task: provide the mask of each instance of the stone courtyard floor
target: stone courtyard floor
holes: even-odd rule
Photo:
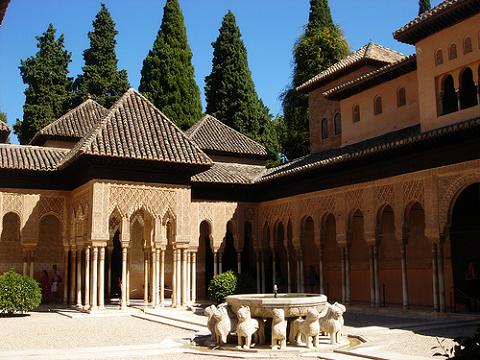
[[[241,352],[210,350],[192,346],[190,341],[195,335],[194,331],[177,328],[168,318],[179,319],[192,319],[192,323],[197,323],[204,319],[189,312],[163,308],[158,314],[167,318],[137,318],[140,310],[132,309],[131,313],[116,314],[112,312],[99,316],[76,313],[62,312],[68,316],[45,309],[23,317],[0,317],[0,360],[23,359],[37,360],[80,359],[139,359],[152,360],[187,359],[256,358],[271,357],[271,353]],[[345,315],[346,333],[363,336],[368,342],[353,351],[355,356],[339,353],[274,353],[272,357],[290,359],[311,358],[334,360],[352,360],[366,358],[374,358],[394,360],[413,360],[430,358],[434,351],[432,347],[438,345],[436,337],[445,338],[447,348],[453,344],[449,338],[464,335],[472,335],[476,326],[480,321],[480,317],[455,315],[441,316],[430,313],[413,312],[377,311],[371,309],[353,307]],[[144,316],[142,311],[140,317]]]

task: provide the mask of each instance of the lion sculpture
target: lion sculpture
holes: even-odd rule
[[[237,327],[238,347],[239,348],[249,349],[252,343],[252,335],[256,333],[259,328],[259,324],[258,320],[251,318],[251,314],[249,306],[241,306],[237,313],[238,321]]]
[[[331,344],[336,344],[340,342],[341,338],[344,321],[343,314],[346,310],[345,306],[339,303],[331,304],[327,304],[327,310],[325,315],[319,320],[320,328],[322,332],[330,335],[330,340]]]
[[[271,335],[272,339],[272,349],[278,349],[282,350],[286,349],[287,331],[287,323],[285,319],[285,311],[282,309],[274,309],[273,312],[272,327],[272,331]]]
[[[319,322],[320,314],[315,308],[308,309],[307,315],[305,319],[299,318],[292,322],[291,327],[289,339],[289,343],[300,343],[300,337],[302,336],[305,338],[308,348],[318,347],[319,342],[320,326]]]

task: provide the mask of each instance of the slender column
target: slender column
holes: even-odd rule
[[[69,303],[72,305],[76,303],[76,296],[75,289],[76,275],[77,263],[76,250],[73,246],[71,252],[70,273],[70,280]]]
[[[122,246],[122,271],[121,292],[121,307],[122,309],[126,309],[127,305],[127,258],[128,254],[127,252],[128,250],[126,246]]]
[[[371,306],[375,306],[375,281],[374,260],[374,256],[373,245],[369,245],[369,259],[370,279],[370,290]]]
[[[63,302],[64,304],[68,304],[68,296],[69,292],[67,279],[69,279],[68,264],[69,266],[68,258],[69,260],[69,249],[65,247],[64,251],[63,260],[63,277],[64,281],[62,281],[63,291]]]
[[[256,254],[256,283],[257,293],[260,293],[261,291],[261,279],[260,258],[260,254],[258,251]]]
[[[215,277],[218,273],[217,266],[217,251],[215,250],[213,254],[214,268],[214,275]]]
[[[98,289],[99,295],[99,302],[98,304],[100,309],[104,309],[105,307],[105,247],[101,247],[99,253],[99,285]]]
[[[130,281],[131,273],[130,275],[131,259],[132,261],[131,257],[128,257],[127,260],[127,270],[126,268],[127,274],[126,292],[126,296],[127,306],[131,305],[130,304]]]
[[[176,306],[177,288],[177,251],[175,248],[173,251],[173,261],[172,265],[173,269],[172,280],[172,297],[171,295],[172,302],[172,306],[175,307]]]
[[[406,242],[402,241],[401,254],[401,258],[402,280],[402,288],[403,304],[403,308],[407,310],[409,305],[408,300],[408,286],[407,265],[407,249]]]
[[[176,302],[177,306],[181,306],[182,296],[182,267],[181,260],[182,262],[181,255],[181,249],[177,250],[177,273],[176,271],[177,277],[177,282],[176,280],[177,287],[177,291]]]
[[[290,263],[290,259],[288,251],[287,253],[286,259],[287,261],[287,292],[290,293],[291,293],[291,284]]]
[[[157,282],[158,282],[157,277],[157,257],[156,250],[152,247],[151,254],[151,264],[152,270],[151,268],[152,275],[151,277],[152,281],[152,285],[151,290],[152,288],[151,299],[152,305],[153,307],[157,306],[158,302],[157,297],[158,299],[158,294],[156,286]]]
[[[28,257],[25,253],[24,255],[24,259],[22,272],[23,276],[27,276],[28,272]]]
[[[443,248],[444,245],[442,241],[438,246],[438,252],[437,256],[438,260],[438,281],[439,289],[438,287],[439,297],[439,309],[442,313],[446,311],[445,300],[445,294],[444,273]]]
[[[112,279],[112,255],[113,247],[108,247],[107,249],[108,253],[107,251],[108,259],[107,257],[108,265],[107,285],[107,299],[109,303],[112,295],[111,287]]]
[[[77,252],[76,271],[76,280],[77,284],[76,289],[77,303],[77,307],[79,308],[83,307],[82,300],[82,264],[81,262],[82,258],[81,253],[82,255],[82,250],[78,250]]]
[[[144,251],[144,304],[145,306],[148,305],[148,299],[149,301],[148,295],[149,291],[149,267],[148,250],[146,251]]]
[[[475,86],[477,90],[477,105],[480,105],[480,83],[476,83]]]
[[[346,274],[345,267],[346,269],[345,262],[345,249],[343,246],[341,249],[341,266],[342,286],[342,302],[345,303],[346,303]]]
[[[304,251],[300,250],[300,285],[302,294],[304,291],[305,293],[304,279],[305,281],[304,271],[303,256],[303,252]]]
[[[242,273],[241,260],[241,252],[237,252],[237,273],[240,274]]]
[[[92,287],[91,291],[92,291],[91,299],[92,305],[91,310],[97,310],[98,306],[97,305],[97,300],[98,292],[97,294],[98,280],[98,247],[94,245],[93,249],[92,270]]]
[[[191,300],[194,305],[196,302],[196,252],[192,252],[191,256],[192,266],[192,285],[191,283],[192,289],[192,293]]]
[[[187,251],[187,278],[186,285],[187,297],[186,301],[188,305],[189,304],[191,303],[191,252],[189,251]]]
[[[438,272],[437,251],[437,245],[435,242],[432,246],[432,269],[433,291],[433,303],[434,311],[438,311],[439,310],[438,289]]]
[[[319,257],[319,290],[320,294],[324,294],[324,281],[323,262],[323,248],[320,244]]]
[[[33,250],[30,254],[30,258],[29,256],[30,262],[29,267],[30,273],[30,277],[34,278],[34,267],[35,261],[34,257],[34,253]]]
[[[219,272],[220,274],[223,273],[223,254],[224,253],[220,252],[218,254],[219,267],[217,268],[219,268]]]
[[[348,245],[345,249],[345,270],[346,276],[345,280],[346,284],[346,304],[349,305],[351,301],[351,296],[350,277],[350,261],[349,250]]]
[[[377,245],[373,245],[374,264],[374,268],[375,284],[375,304],[376,306],[380,306],[380,291],[379,276],[378,255],[378,249]]]
[[[273,281],[272,288],[276,283],[276,260],[275,253],[273,250],[272,255],[272,283]]]
[[[264,294],[266,292],[265,275],[265,270],[264,255],[262,250],[261,257],[261,292]]]
[[[300,263],[300,259],[299,250],[297,250],[296,255],[296,283],[297,293],[301,293],[302,292],[301,287],[301,282],[300,277],[301,279]]]
[[[181,274],[182,272],[181,285],[181,290],[182,294],[181,303],[182,306],[186,306],[187,302],[187,252],[186,248],[181,250],[182,255],[181,262],[182,260],[181,268],[182,266]]]
[[[90,255],[90,247],[85,248],[85,294],[84,305],[85,309],[89,309],[90,307]]]
[[[460,89],[455,89],[457,100],[457,106],[458,110],[461,110],[461,98]]]
[[[164,306],[164,300],[165,280],[165,250],[160,250],[161,261],[160,264],[160,305],[163,306]]]

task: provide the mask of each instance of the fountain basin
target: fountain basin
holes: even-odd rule
[[[273,318],[273,309],[283,309],[285,312],[285,317],[288,318],[306,316],[309,309],[316,308],[321,314],[327,303],[327,298],[325,295],[315,294],[285,294],[277,294],[277,298],[272,294],[257,294],[235,295],[227,296],[226,301],[229,306],[234,313],[237,313],[241,306],[249,306],[252,317],[267,318]]]

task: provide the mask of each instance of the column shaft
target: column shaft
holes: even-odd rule
[[[77,262],[76,251],[73,247],[71,252],[70,273],[70,282],[69,303],[73,306],[76,302],[76,295],[75,288],[76,278]]]
[[[408,301],[408,285],[407,264],[407,247],[405,241],[402,241],[401,256],[402,281],[402,286],[403,308],[408,309],[409,304]]]
[[[64,304],[68,304],[68,300],[69,290],[67,284],[68,286],[69,272],[69,250],[65,248],[63,259],[63,277],[64,281],[60,282],[63,288],[63,302]]]
[[[375,306],[375,279],[374,260],[374,256],[373,245],[369,246],[369,259],[370,279],[370,290],[371,306]]]
[[[345,303],[346,303],[346,281],[345,262],[345,249],[343,246],[341,249],[341,266],[342,286],[342,302]]]
[[[373,245],[373,251],[374,259],[373,257],[374,263],[374,267],[375,287],[375,304],[376,306],[380,306],[380,285],[379,276],[378,255],[378,249],[377,245]]]
[[[325,291],[324,286],[324,276],[323,257],[323,249],[321,245],[320,244],[319,259],[319,290],[320,294],[324,294]]]
[[[304,293],[305,291],[305,282],[304,269],[303,256],[303,252],[304,251],[300,250],[300,282],[301,292]]]
[[[237,252],[237,273],[240,274],[242,273],[241,260],[241,252]]]
[[[172,266],[173,270],[172,279],[172,297],[171,295],[172,303],[172,307],[176,306],[177,288],[177,251],[175,248],[173,251],[173,259]]]
[[[299,250],[297,250],[296,255],[296,287],[297,293],[302,293],[300,281],[301,276],[300,265],[300,255]]]
[[[151,279],[152,277],[152,288],[151,286],[152,291],[151,298],[152,296],[151,302],[154,307],[158,305],[158,293],[156,285],[158,281],[157,278],[157,257],[156,250],[152,248],[151,255],[152,274]]]
[[[156,306],[158,306],[160,302],[160,287],[159,283],[160,279],[160,249],[157,249],[155,250],[156,254],[156,264],[155,268],[156,276],[155,274],[156,281],[154,285],[155,290],[156,294]]]
[[[261,278],[260,259],[260,255],[257,251],[256,256],[256,281],[257,293],[260,293],[261,291]]]
[[[181,249],[177,250],[177,293],[176,302],[177,306],[181,306],[182,296],[182,284],[181,286],[182,280],[182,267],[181,260],[182,262],[181,253]]]
[[[438,244],[438,252],[437,256],[438,260],[438,278],[439,290],[438,288],[439,296],[439,309],[442,313],[446,311],[445,298],[445,293],[444,272],[443,249],[444,243],[443,245],[443,242]]]
[[[182,255],[181,262],[182,260],[181,268],[182,266],[181,274],[182,272],[181,283],[181,291],[182,295],[181,304],[182,306],[186,306],[187,302],[187,252],[186,248],[181,250]]]
[[[100,309],[104,309],[105,307],[105,247],[101,247],[99,253],[99,275],[98,300],[99,298],[98,304]]]
[[[272,252],[272,290],[276,283],[276,261],[275,254],[276,253]]]
[[[88,246],[85,250],[85,290],[84,303],[85,309],[89,309],[90,307],[90,280],[91,282],[90,275],[90,249]]]
[[[192,281],[191,285],[192,289],[192,293],[191,300],[194,305],[196,302],[196,252],[192,252],[191,256],[192,264]]]
[[[349,250],[348,246],[346,247],[345,248],[345,276],[346,296],[346,304],[349,305],[351,301],[351,297],[350,278],[350,261]]]
[[[262,250],[261,257],[261,292],[264,293],[266,292],[265,275],[265,270],[264,255]]]
[[[144,251],[144,305],[148,305],[148,304],[149,296],[148,298],[149,292],[149,267],[148,250],[146,251]]]
[[[287,262],[287,292],[290,293],[291,293],[291,282],[290,259],[288,251],[287,254],[286,258]]]
[[[218,254],[218,258],[219,266],[218,264],[219,273],[221,274],[223,271],[223,254],[224,253],[220,252]]]
[[[191,252],[189,251],[187,251],[187,273],[186,290],[187,294],[186,303],[189,304],[191,303]]]
[[[93,249],[92,270],[92,285],[91,304],[92,302],[91,310],[97,310],[98,298],[98,292],[97,294],[98,286],[98,247],[94,245]]]
[[[439,310],[438,289],[438,272],[437,251],[437,245],[435,242],[432,246],[432,269],[433,291],[433,303],[434,311],[438,311]]]
[[[165,250],[161,250],[160,253],[161,257],[160,270],[160,302],[161,306],[164,306],[164,300],[165,280]]]
[[[127,253],[128,250],[126,246],[122,247],[122,271],[121,292],[121,308],[124,309],[127,307],[127,258],[128,254]]]
[[[112,268],[111,264],[112,254],[113,248],[111,247],[109,248],[107,248],[107,259],[108,265],[107,286],[107,301],[110,302],[110,299],[112,295],[111,287],[112,279]]]
[[[81,263],[82,257],[82,250],[78,250],[77,253],[77,257],[76,264],[77,268],[76,273],[76,280],[77,284],[76,288],[77,306],[79,308],[83,306],[82,301],[82,261]]]
[[[215,277],[218,273],[217,266],[217,251],[214,251],[213,254],[214,270],[214,275]]]

